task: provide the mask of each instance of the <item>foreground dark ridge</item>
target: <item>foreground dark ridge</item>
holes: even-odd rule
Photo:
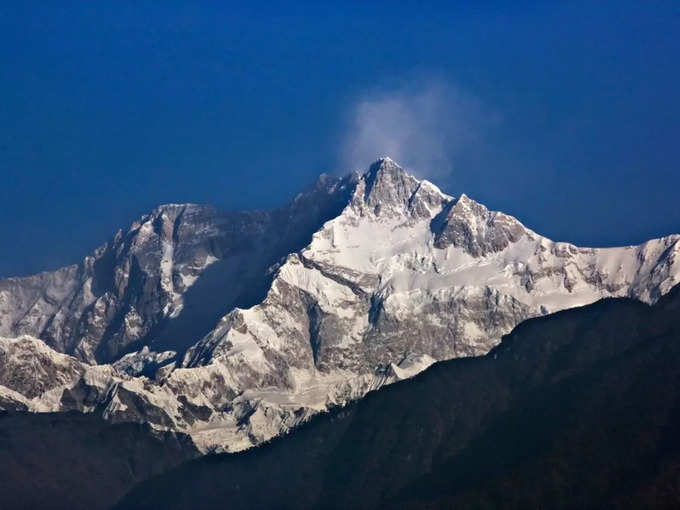
[[[189,438],[181,434],[152,432],[151,426],[139,424],[112,424],[95,415],[75,412],[38,414],[0,412],[0,509],[62,509],[67,510],[108,508],[135,484],[200,454]]]
[[[336,412],[318,418],[289,436],[242,454],[214,456],[193,461],[136,487],[115,508],[573,508],[676,508],[680,497],[680,439],[677,434],[680,418],[680,286],[651,307],[628,299],[612,299],[522,323],[486,356],[440,363],[413,379],[368,395],[365,399]]]

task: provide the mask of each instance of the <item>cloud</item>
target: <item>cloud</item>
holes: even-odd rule
[[[484,111],[480,101],[457,88],[443,82],[429,82],[423,85],[413,85],[391,90],[378,91],[360,98],[348,110],[343,137],[340,146],[339,164],[344,171],[362,170],[379,157],[387,155],[418,176],[432,178],[445,176],[453,171],[458,161],[468,150],[478,150],[487,129],[499,120],[497,116]]]

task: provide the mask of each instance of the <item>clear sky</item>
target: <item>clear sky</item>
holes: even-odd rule
[[[75,262],[111,235],[161,202],[208,202],[225,209],[267,208],[283,204],[322,172],[345,173],[386,153],[454,195],[463,192],[491,207],[514,215],[533,229],[552,238],[587,245],[629,244],[680,231],[680,8],[678,2],[617,2],[443,2],[361,2],[270,3],[251,9],[211,1],[182,7],[158,7],[149,2],[61,2],[61,8],[18,2],[0,1],[0,275],[20,275]]]

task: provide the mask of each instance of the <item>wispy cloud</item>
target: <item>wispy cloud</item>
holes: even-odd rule
[[[430,81],[425,84],[407,86],[396,89],[376,91],[358,99],[348,110],[345,132],[340,145],[339,163],[344,171],[363,169],[371,162],[381,156],[387,155],[419,176],[433,178],[444,176],[454,169],[459,158],[465,151],[479,145],[488,127],[499,120],[497,116],[486,111],[478,99],[447,83]]]

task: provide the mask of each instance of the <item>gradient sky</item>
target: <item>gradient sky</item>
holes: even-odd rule
[[[631,244],[680,230],[680,10],[676,2],[573,2],[539,6],[522,2],[470,2],[426,7],[419,2],[374,2],[349,8],[346,3],[269,3],[254,10],[213,2],[182,7],[157,7],[148,2],[76,2],[58,8],[3,1],[0,9],[0,276],[27,274],[76,262],[116,231],[162,202],[208,202],[225,209],[267,208],[283,204],[321,172],[346,173],[391,149],[391,156],[454,195],[463,192],[493,208],[513,214],[531,228],[554,239],[589,245]]]

